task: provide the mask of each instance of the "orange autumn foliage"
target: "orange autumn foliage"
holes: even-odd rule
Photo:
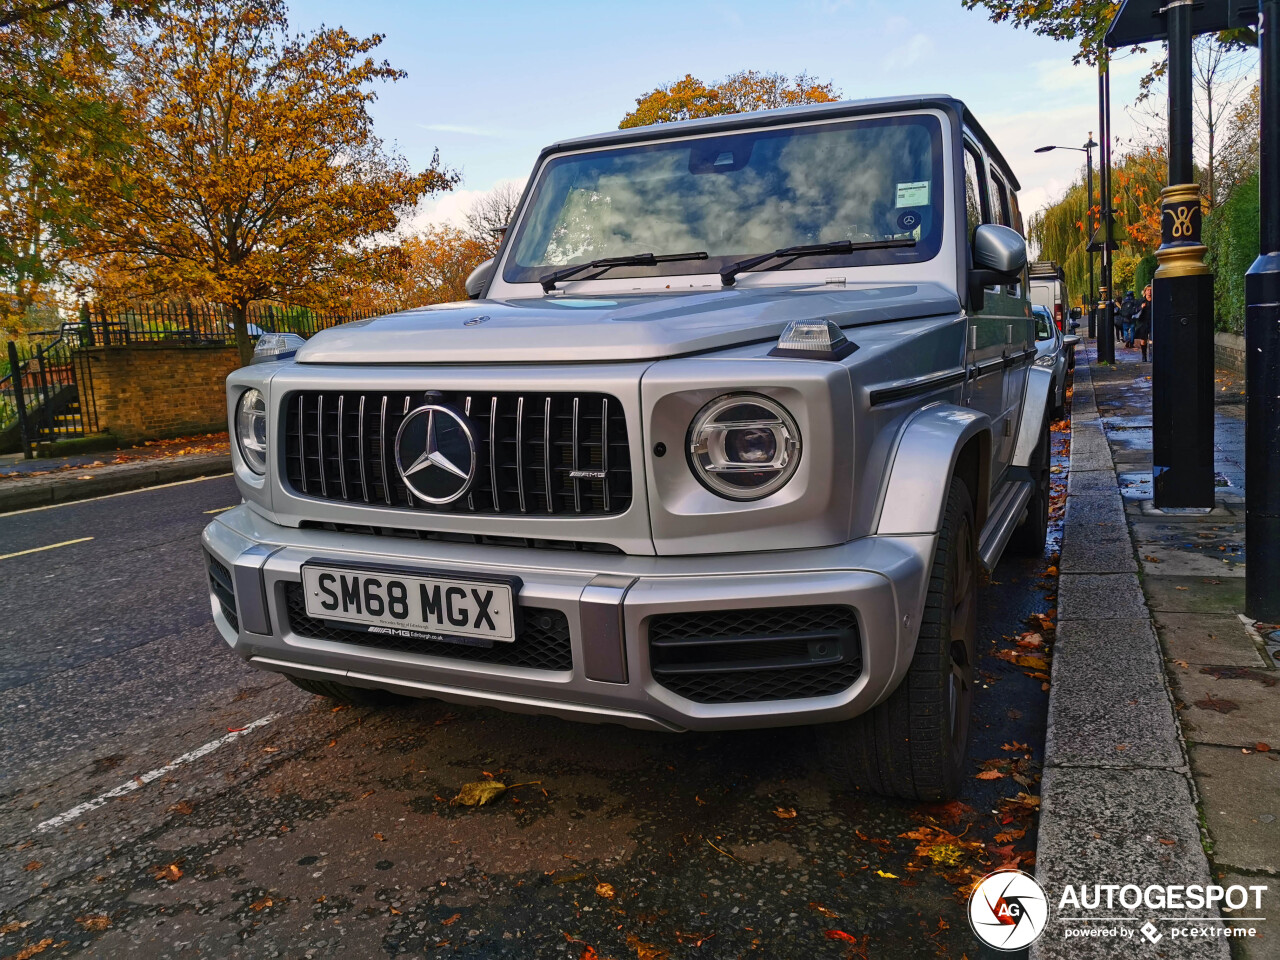
[[[129,33],[115,75],[119,100],[137,134],[126,164],[89,164],[78,171],[81,190],[92,199],[96,225],[79,254],[90,263],[110,262],[113,269],[134,279],[137,293],[179,292],[228,304],[239,319],[254,300],[314,301],[342,296],[347,287],[395,266],[402,254],[391,233],[401,215],[425,195],[451,188],[458,178],[434,158],[426,170],[414,171],[375,137],[369,108],[375,83],[396,81],[404,74],[370,56],[382,37],[356,38],[340,28],[323,27],[310,34],[290,33],[284,0],[172,0],[152,29]],[[251,350],[246,323],[236,323],[242,358]]]

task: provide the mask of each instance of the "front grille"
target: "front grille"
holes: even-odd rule
[[[306,611],[304,594],[301,583],[289,583],[285,585],[287,613],[291,630],[298,636],[393,651],[539,670],[569,670],[572,666],[569,626],[566,615],[559,610],[521,606],[522,626],[514,641],[494,644],[491,648],[475,647],[436,641],[391,636],[347,629],[310,617]]]
[[[375,525],[354,524],[304,520],[299,523],[301,528],[372,536],[429,541],[597,553],[618,555],[624,552],[614,544],[579,541],[437,531],[409,529]]]
[[[227,567],[210,554],[206,553],[210,587],[211,591],[218,601],[224,616],[232,627],[238,632],[239,626],[236,610],[233,580],[230,572]]]
[[[632,481],[626,419],[619,400],[602,394],[520,394],[514,393],[303,391],[286,396],[283,407],[287,483],[298,493],[326,500],[443,512],[483,515],[610,515],[625,512],[632,502]],[[394,439],[408,412],[426,403],[448,406],[468,418],[476,443],[474,479],[468,493],[452,503],[437,505],[422,500],[406,487],[396,466]],[[571,476],[576,472],[598,476]]]
[[[855,614],[850,607],[831,605],[667,614],[651,617],[648,628],[651,670],[658,684],[681,696],[700,703],[731,703],[796,699],[832,695],[850,687],[861,674],[861,645]]]

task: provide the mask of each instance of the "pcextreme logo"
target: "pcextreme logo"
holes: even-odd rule
[[[1111,939],[1157,945],[1161,940],[1251,938],[1259,935],[1257,924],[1264,921],[1263,900],[1267,885],[1149,884],[1095,883],[1063,886],[1058,899],[1053,937],[1064,939]],[[1001,870],[984,877],[969,895],[968,914],[972,930],[981,942],[999,951],[1023,950],[1042,936],[1049,927],[1049,896],[1035,879],[1019,870]]]
[[[971,894],[968,911],[971,929],[984,944],[1001,951],[1016,951],[1025,948],[1039,938],[1046,928],[1048,920],[1048,901],[1043,890],[1034,878],[1019,870],[1001,870],[988,875],[979,882]]]

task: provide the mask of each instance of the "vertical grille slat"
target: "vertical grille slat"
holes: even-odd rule
[[[516,429],[516,466],[519,508],[521,513],[527,513],[525,489],[525,480],[523,458],[523,451],[524,397],[520,396],[517,400]]]
[[[552,461],[551,427],[552,421],[552,399],[549,395],[545,401],[543,427],[543,459],[546,499],[546,508],[548,513],[555,513]]]
[[[626,419],[616,398],[601,394],[434,391],[392,391],[300,391],[286,396],[282,409],[288,484],[296,493],[325,500],[432,512],[480,515],[595,516],[624,513],[631,505],[631,472]],[[475,446],[475,471],[468,494],[456,502],[434,505],[421,500],[402,482],[395,464],[395,437],[410,411],[425,401],[449,406],[470,420]]]
[[[498,397],[496,393],[491,399],[490,410],[489,435],[489,444],[488,448],[490,479],[492,491],[492,505],[495,513],[503,512],[501,507],[498,462],[499,464],[497,437],[498,407]]]
[[[357,445],[362,498],[367,504],[370,500],[366,471],[365,418],[365,395],[361,393],[358,409]]]

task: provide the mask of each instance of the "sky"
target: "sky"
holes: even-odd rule
[[[475,197],[503,181],[526,179],[541,147],[558,140],[613,129],[641,95],[690,73],[708,83],[742,69],[809,75],[833,82],[844,98],[947,93],[963,100],[994,139],[1021,183],[1020,202],[1025,215],[1056,200],[1083,168],[1084,154],[1065,150],[1034,154],[1042,144],[1080,145],[1098,131],[1097,70],[1070,63],[1075,46],[991,21],[981,10],[967,11],[958,0],[656,0],[439,3],[434,0],[290,0],[291,26],[298,31],[338,25],[357,35],[384,34],[378,54],[408,75],[395,84],[381,86],[372,108],[377,134],[421,170],[438,148],[442,164],[462,173],[463,181],[452,193],[424,201],[413,223],[458,223]],[[1128,110],[1157,51],[1121,55],[1112,63],[1112,132],[1118,146],[1141,133],[1141,119]]]

